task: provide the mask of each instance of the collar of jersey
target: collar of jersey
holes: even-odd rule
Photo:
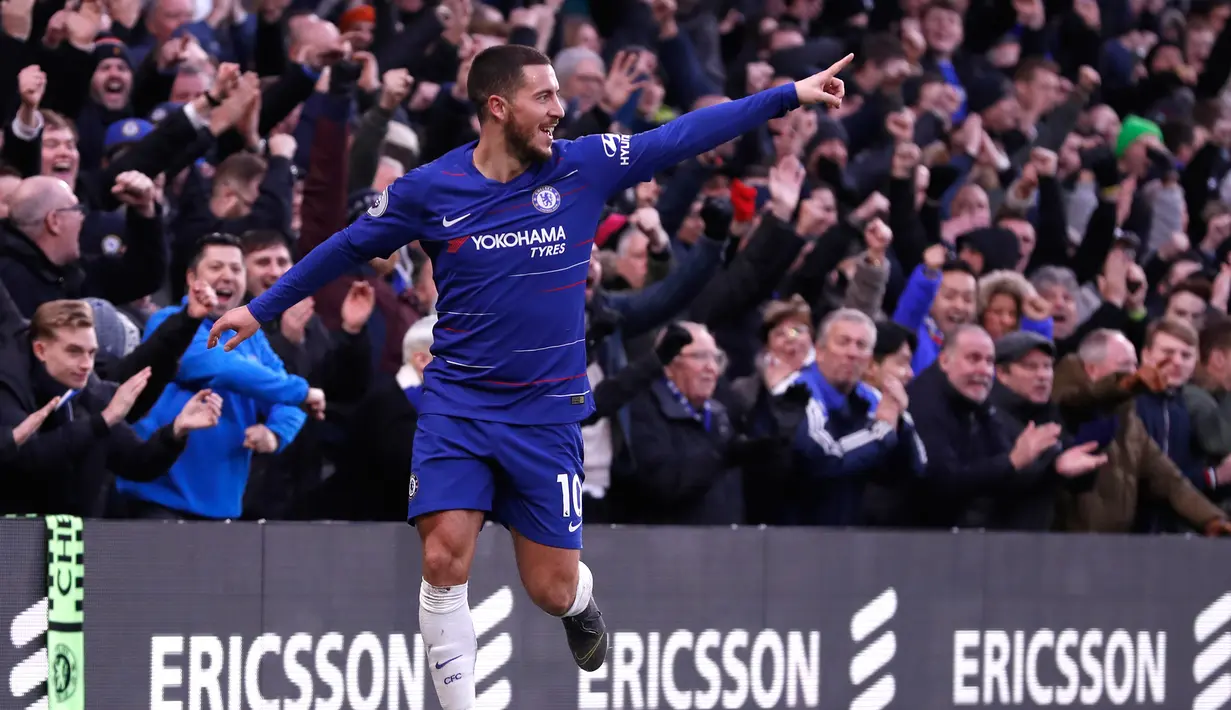
[[[473,155],[477,142],[466,147],[462,154],[462,167],[467,175],[483,183],[486,188],[513,191],[526,189],[534,185],[540,178],[541,173],[546,163],[540,163],[533,165],[528,169],[509,182],[504,183],[488,178],[479,171],[474,163]]]

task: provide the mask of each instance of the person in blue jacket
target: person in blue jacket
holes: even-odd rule
[[[305,409],[322,418],[325,405],[324,394],[301,377],[289,375],[262,332],[257,334],[232,351],[206,348],[212,320],[243,302],[245,277],[240,241],[232,235],[212,234],[202,238],[187,273],[188,290],[200,278],[209,283],[218,295],[217,310],[206,319],[181,359],[179,370],[148,415],[133,427],[140,436],[148,436],[173,419],[187,401],[200,389],[210,388],[224,398],[223,414],[216,428],[191,433],[183,454],[166,475],[145,483],[117,480],[117,488],[127,499],[129,514],[135,517],[181,519],[227,519],[240,517],[252,453],[275,453],[286,447],[297,435],[306,419]],[[146,338],[181,306],[169,306],[154,314],[146,327]]]
[[[871,361],[877,336],[877,327],[867,315],[855,309],[843,308],[828,315],[819,327],[816,362],[801,369],[793,384],[807,386],[811,396],[793,442],[800,472],[789,499],[786,524],[847,526],[863,524],[866,490],[869,483],[908,483],[923,473],[928,456],[907,411],[909,403],[903,384],[887,373],[882,376],[883,393],[861,381]]]
[[[916,333],[918,342],[911,365],[916,375],[922,372],[935,361],[945,342],[945,335],[961,325],[974,321],[976,309],[977,279],[970,267],[963,261],[945,261],[946,252],[943,245],[935,245],[924,252],[924,261],[912,273],[900,298],[892,320]]]

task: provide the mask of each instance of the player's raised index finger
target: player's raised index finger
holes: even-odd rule
[[[853,53],[850,53],[821,73],[827,79],[835,77],[839,73],[848,65],[852,62],[855,56]]]

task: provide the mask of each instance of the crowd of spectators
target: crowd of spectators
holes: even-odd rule
[[[1231,0],[448,0],[4,0],[0,14],[0,96],[5,98],[0,178],[0,512],[179,519],[404,519],[419,395],[431,356],[436,295],[431,262],[415,243],[346,275],[282,315],[234,352],[205,347],[211,320],[263,293],[299,258],[370,209],[392,180],[478,137],[466,80],[473,56],[507,42],[537,47],[552,58],[566,111],[555,138],[646,132],[683,114],[806,77],[853,51],[841,108],[800,108],[617,196],[597,228],[586,291],[589,376],[598,411],[585,423],[584,511],[590,523],[814,525],[1217,534],[1231,532],[1231,92]]]

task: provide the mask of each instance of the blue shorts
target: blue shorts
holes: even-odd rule
[[[428,513],[450,510],[477,510],[487,512],[489,517],[536,543],[557,548],[582,549],[582,521],[583,443],[579,424],[545,425],[518,425],[438,415],[421,415],[413,449],[407,521]]]

